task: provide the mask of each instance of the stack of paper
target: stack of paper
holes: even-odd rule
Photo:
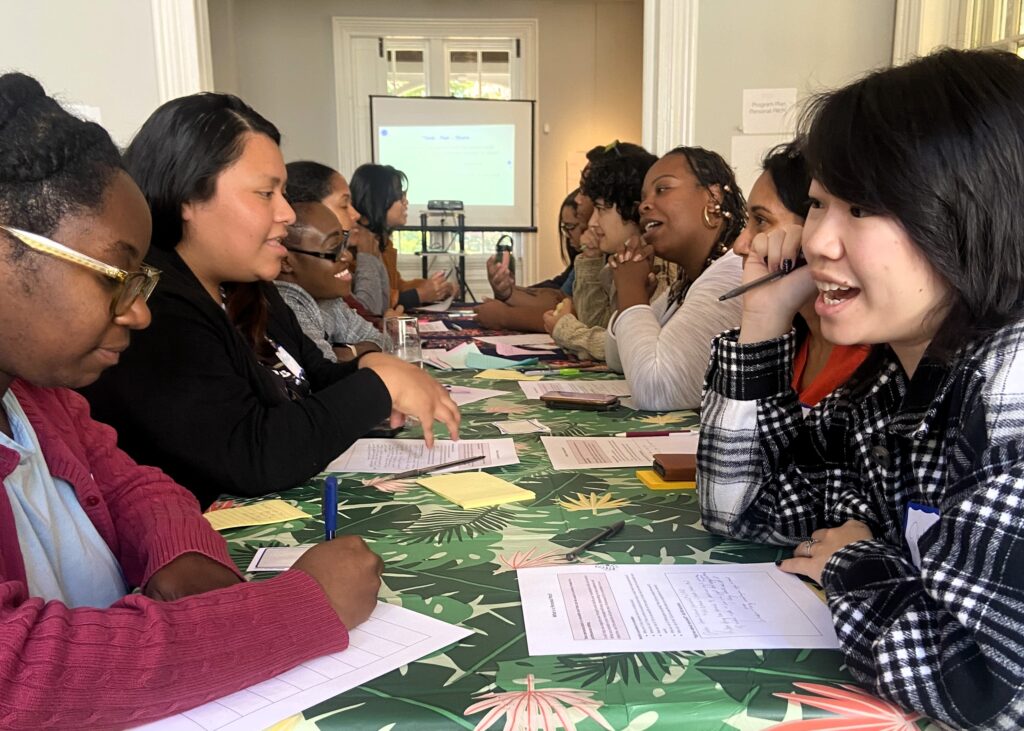
[[[651,465],[654,454],[665,453],[675,454],[696,453],[699,436],[698,432],[691,432],[657,437],[620,438],[614,437],[568,437],[542,436],[541,440],[555,470],[569,470],[626,467],[647,467]]]

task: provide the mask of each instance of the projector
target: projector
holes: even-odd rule
[[[427,204],[428,210],[449,211],[460,211],[464,210],[463,201],[459,200],[429,200]]]

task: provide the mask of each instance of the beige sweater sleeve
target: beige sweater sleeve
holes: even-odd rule
[[[609,291],[610,277],[601,275],[606,269],[603,257],[595,258],[586,258],[581,255],[576,257],[574,265],[576,273],[573,289],[573,308],[580,323],[588,327],[598,326],[603,330],[607,325],[613,310],[613,306]]]
[[[597,326],[589,327],[584,324],[574,315],[565,315],[557,323],[552,334],[553,339],[559,346],[582,360],[592,360],[603,361],[605,357],[605,344],[606,328]]]

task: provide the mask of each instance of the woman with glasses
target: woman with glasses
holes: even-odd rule
[[[446,281],[444,272],[438,272],[426,279],[403,280],[398,270],[398,253],[392,240],[393,229],[406,225],[408,216],[407,181],[405,174],[389,165],[363,164],[355,170],[351,178],[352,206],[359,213],[353,234],[361,252],[381,257],[389,278],[389,307],[406,309],[443,300],[456,293],[455,284]]]
[[[369,353],[349,364],[329,362],[306,336],[272,284],[288,251],[283,244],[295,215],[284,197],[287,173],[278,144],[278,130],[234,95],[198,94],[166,102],[146,121],[124,155],[126,167],[146,196],[155,223],[149,261],[164,272],[152,299],[154,322],[120,363],[86,391],[96,415],[121,431],[122,447],[140,462],[160,466],[209,506],[219,494],[260,495],[292,487],[317,474],[353,442],[390,415],[395,426],[409,413],[422,421],[429,444],[435,419],[457,435],[459,411],[443,387],[421,370],[383,353]]]
[[[345,304],[344,298],[351,293],[352,274],[350,268],[353,259],[349,250],[348,231],[343,230],[335,214],[322,203],[293,203],[296,219],[288,228],[288,235],[284,242],[288,254],[282,262],[281,272],[275,282],[279,292],[294,313],[303,331],[316,345],[328,360],[348,361],[365,353],[385,350],[385,336]]]
[[[151,234],[150,214],[142,193],[123,169],[119,153],[104,129],[69,115],[28,76],[7,73],[0,78],[0,395],[0,723],[3,730],[122,728],[146,723],[262,682],[302,662],[348,646],[348,630],[367,618],[376,604],[381,562],[356,536],[315,545],[287,572],[257,584],[246,583],[233,565],[225,543],[204,518],[194,497],[158,469],[140,466],[118,449],[115,431],[90,419],[87,402],[69,388],[88,384],[121,358],[133,337],[151,322],[146,302],[161,273],[143,264]]]
[[[640,410],[694,409],[700,406],[704,372],[714,336],[740,322],[740,300],[719,301],[720,296],[740,283],[742,260],[731,251],[732,243],[746,224],[745,202],[729,164],[718,154],[698,147],[678,147],[663,155],[646,173],[639,210],[642,236],[632,239],[623,251],[608,260],[615,271],[616,308],[606,335],[606,359],[611,368],[625,374],[630,385],[633,401]],[[665,294],[650,302],[650,281],[654,255],[678,265],[678,278]]]
[[[288,174],[287,198],[293,206],[298,203],[313,202],[321,203],[334,213],[350,243],[348,250],[354,260],[349,269],[354,272],[350,285],[351,293],[343,298],[345,303],[367,320],[378,325],[381,317],[389,313],[390,289],[388,273],[375,242],[360,242],[363,234],[355,222],[360,215],[352,206],[350,185],[338,171],[320,163],[306,160],[288,163],[286,167]]]

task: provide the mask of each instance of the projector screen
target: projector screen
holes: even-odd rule
[[[404,172],[409,180],[410,225],[416,225],[419,211],[426,210],[428,200],[459,200],[464,203],[466,227],[534,228],[534,102],[440,98],[370,96],[370,103],[373,158],[376,163],[390,165]]]

